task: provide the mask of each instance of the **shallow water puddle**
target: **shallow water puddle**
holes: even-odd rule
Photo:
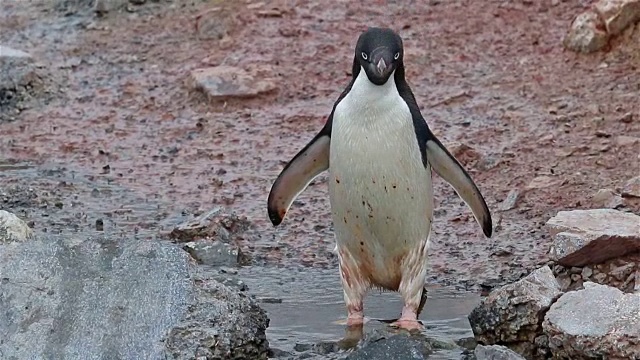
[[[345,337],[345,327],[336,323],[346,317],[341,286],[337,270],[265,268],[250,267],[239,269],[239,278],[245,282],[260,304],[268,313],[270,324],[267,334],[271,347],[293,352],[296,344],[313,344],[323,341],[337,341]],[[429,286],[427,303],[420,318],[426,326],[425,334],[430,338],[450,343],[461,338],[473,336],[467,317],[470,312],[480,301],[480,295],[441,287]],[[398,317],[402,308],[402,300],[398,293],[371,290],[365,300],[365,316],[370,319],[365,325],[365,331],[384,328],[388,325],[373,319],[394,319]],[[459,359],[461,351],[442,351],[430,357],[434,359]]]

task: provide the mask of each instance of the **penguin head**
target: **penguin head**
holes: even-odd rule
[[[376,85],[382,85],[386,83],[393,72],[403,64],[403,45],[401,37],[391,29],[371,27],[361,34],[357,42],[355,52],[354,67],[361,67],[365,72],[370,82]]]

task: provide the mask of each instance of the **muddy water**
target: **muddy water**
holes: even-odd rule
[[[270,326],[267,333],[271,346],[283,350],[293,352],[296,344],[312,344],[324,341],[339,341],[345,337],[345,327],[337,322],[345,319],[345,311],[339,277],[336,270],[326,270],[303,268],[296,270],[276,268],[265,268],[249,267],[240,270],[239,275],[267,311],[270,319]],[[420,319],[426,324],[424,333],[428,338],[450,343],[462,338],[473,336],[467,318],[468,313],[481,301],[478,294],[462,292],[446,287],[428,286],[428,300]],[[386,323],[378,321],[398,318],[403,303],[398,293],[371,291],[365,300],[365,314],[369,320],[365,325],[365,332],[387,328]],[[460,359],[461,350],[440,350],[431,358],[438,359]]]
[[[0,208],[16,212],[38,232],[73,237],[97,236],[138,238],[142,241],[160,236],[159,229],[168,229],[186,219],[183,213],[168,210],[167,204],[160,199],[146,197],[105,177],[91,176],[72,166],[65,167],[53,165],[37,166],[24,162],[1,162],[0,167]],[[293,352],[296,345],[309,345],[324,341],[338,341],[345,337],[345,327],[336,322],[344,319],[345,310],[338,272],[333,266],[327,269],[289,266],[285,268],[250,266],[239,269],[237,277],[248,285],[249,291],[267,312],[271,321],[267,333],[271,346],[283,350]],[[472,335],[466,316],[479,301],[479,295],[434,285],[429,287],[428,300],[421,317],[426,326],[425,336],[449,343]],[[371,291],[365,301],[366,316],[371,319],[365,326],[365,331],[387,328],[386,324],[376,319],[396,319],[402,307],[402,301],[398,293]],[[442,350],[433,359],[459,359],[460,351]]]

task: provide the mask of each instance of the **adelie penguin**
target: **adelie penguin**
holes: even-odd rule
[[[347,325],[363,324],[363,299],[367,291],[373,287],[399,292],[404,301],[401,317],[391,325],[411,330],[422,328],[417,318],[422,307],[422,298],[427,269],[427,257],[434,204],[431,169],[447,181],[470,208],[486,237],[492,236],[492,219],[486,203],[478,188],[465,170],[430,130],[420,111],[413,94],[405,78],[403,43],[401,37],[392,30],[384,28],[370,28],[359,36],[355,49],[351,81],[336,101],[324,127],[285,167],[274,183],[268,198],[268,214],[275,227],[280,224],[292,203],[314,178],[325,170],[329,172],[329,195],[338,253],[340,272],[348,316]]]

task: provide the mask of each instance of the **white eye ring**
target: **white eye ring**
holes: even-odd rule
[[[368,58],[367,54],[364,52],[362,52],[361,55],[364,60],[367,60]]]
[[[397,60],[399,58],[400,54],[398,51],[394,56],[394,60]]]

